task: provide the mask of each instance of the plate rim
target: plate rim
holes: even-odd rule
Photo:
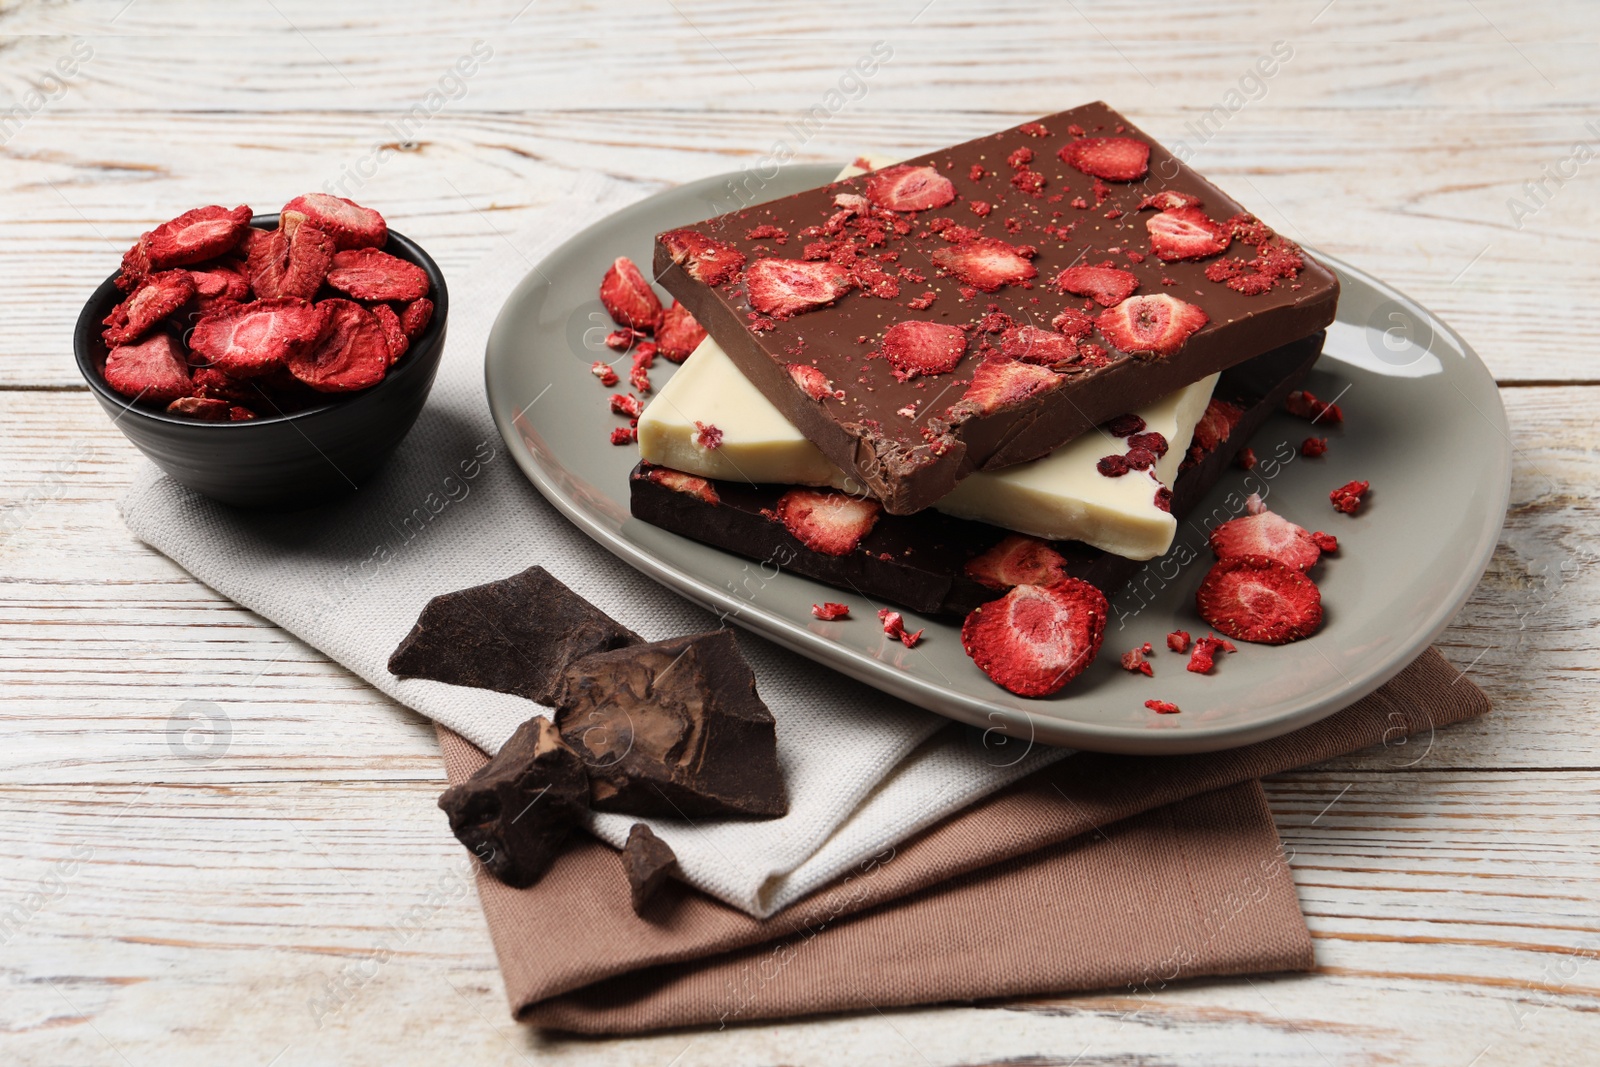
[[[484,379],[491,418],[517,465],[542,496],[589,537],[631,567],[694,602],[821,665],[943,717],[1031,742],[1122,754],[1167,755],[1219,751],[1277,737],[1331,715],[1376,690],[1410,664],[1446,628],[1477,587],[1497,547],[1510,497],[1513,451],[1504,404],[1492,374],[1470,344],[1436,314],[1395,287],[1335,257],[1305,247],[1342,278],[1358,281],[1383,297],[1408,304],[1427,314],[1431,326],[1464,354],[1469,372],[1483,376],[1493,387],[1493,410],[1479,412],[1497,432],[1496,471],[1499,483],[1498,508],[1484,508],[1475,560],[1460,575],[1412,639],[1402,641],[1358,682],[1340,687],[1307,704],[1244,723],[1206,725],[1174,731],[1096,724],[997,705],[984,708],[982,698],[898,670],[869,655],[843,647],[800,624],[755,607],[716,588],[610,531],[569,495],[541,465],[515,425],[515,404],[503,404],[496,382],[496,351],[503,351],[508,309],[541,281],[544,265],[589,239],[594,229],[615,223],[619,215],[645,212],[662,197],[689,196],[718,187],[740,172],[726,172],[660,190],[595,221],[550,251],[515,285],[498,312],[485,342]],[[826,182],[839,165],[799,164],[784,168],[800,178]]]

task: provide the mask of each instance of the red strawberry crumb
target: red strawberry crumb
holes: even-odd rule
[[[613,320],[622,325],[644,332],[653,332],[660,324],[663,312],[661,301],[636,264],[626,256],[618,256],[605,273],[599,291],[600,300]]]
[[[1201,206],[1200,198],[1191,195],[1171,190],[1166,190],[1144,197],[1134,210],[1144,210],[1153,208],[1162,211],[1170,211],[1185,208],[1192,208]]]
[[[967,616],[962,625],[962,648],[993,682],[1019,696],[1036,697],[1054,694],[1084,670],[1100,651],[1109,607],[1102,592],[1081,579],[1066,578],[1047,586],[1018,585],[1000,599],[982,605]]]
[[[906,320],[894,324],[883,334],[882,353],[892,367],[896,378],[903,382],[921,375],[936,375],[950,372],[958,365],[965,351],[967,340],[966,333],[956,326],[921,320]]]
[[[1024,193],[1034,196],[1039,196],[1047,181],[1043,174],[1030,168],[1024,167],[1013,174],[1011,178],[1011,184]],[[1011,219],[1007,219],[1007,228],[1011,233],[1019,232],[1021,228],[1020,223],[1013,228]]]
[[[1074,137],[1083,137],[1085,134],[1085,130],[1075,122],[1067,127],[1067,132]]]
[[[877,614],[883,626],[884,633],[899,640],[905,647],[912,648],[918,643],[924,631],[920,629],[913,633],[908,633],[905,629],[901,613],[886,609],[880,609]]]
[[[616,427],[610,431],[610,442],[614,445],[624,445],[632,443],[637,440],[637,430],[633,428]]]
[[[1174,652],[1183,653],[1188,649],[1191,638],[1189,632],[1179,630],[1169,633],[1166,637],[1167,647]]]
[[[643,403],[636,395],[619,393],[610,395],[610,408],[613,413],[637,419],[643,411]]]
[[[597,377],[603,386],[610,387],[618,384],[619,378],[615,370],[604,362],[596,361],[591,364],[591,373]]]
[[[1216,654],[1221,651],[1232,652],[1237,651],[1232,643],[1224,639],[1220,639],[1209,633],[1207,637],[1196,639],[1191,657],[1186,668],[1189,672],[1205,674],[1213,669]]]
[[[1210,318],[1202,309],[1168,294],[1154,294],[1142,296],[1133,296],[1100,313],[1096,322],[1102,335],[1116,348],[1131,355],[1149,358],[1161,358],[1173,355],[1183,347],[1189,336],[1206,325]]]
[[[1320,627],[1323,616],[1319,591],[1308,577],[1276,560],[1258,556],[1243,556],[1219,560],[1205,577],[1195,595],[1198,612],[1215,630],[1235,639],[1266,644],[1281,644],[1308,637]]]
[[[1315,531],[1310,535],[1313,541],[1323,553],[1331,553],[1338,550],[1338,542],[1336,536],[1320,531]]]
[[[1129,137],[1095,137],[1068,142],[1059,151],[1059,156],[1063,162],[1086,174],[1111,181],[1135,181],[1146,174],[1150,149],[1148,144]]]
[[[1305,572],[1317,563],[1322,551],[1307,530],[1264,508],[1260,511],[1230,520],[1212,530],[1209,539],[1212,550],[1219,559],[1246,557],[1272,559],[1296,571]]]
[[[1121,655],[1120,662],[1122,668],[1130,672],[1143,674],[1148,677],[1153,677],[1153,666],[1144,658],[1152,652],[1152,645],[1148,642]]]
[[[850,609],[846,604],[834,602],[825,602],[821,604],[812,604],[811,611],[814,617],[824,621],[835,621],[849,617]]]
[[[1257,457],[1251,448],[1247,446],[1239,451],[1235,458],[1236,465],[1245,470],[1252,470],[1257,464]]]
[[[1097,461],[1097,471],[1102,475],[1108,477],[1120,477],[1128,472],[1130,468],[1127,459],[1121,455],[1108,455]]]
[[[1025,167],[1035,159],[1033,149],[1023,146],[1013,151],[1007,158],[1008,165],[1014,169],[1020,169]]]
[[[1328,448],[1327,437],[1308,437],[1301,443],[1300,452],[1302,456],[1309,458],[1319,457],[1325,454]]]
[[[1070,202],[1070,206],[1076,209],[1085,210],[1090,206],[1087,200],[1080,196],[1073,198]]]
[[[627,351],[633,344],[635,340],[646,335],[629,328],[625,327],[608,333],[604,340],[606,346],[615,351]]]
[[[653,385],[648,373],[648,365],[635,362],[630,370],[628,378],[629,383],[638,393],[649,393],[653,391]]]
[[[1065,308],[1051,320],[1051,326],[1073,340],[1080,340],[1095,328],[1095,320],[1088,315],[1074,308]]]
[[[767,223],[748,229],[745,235],[746,239],[752,241],[770,239],[781,245],[787,242],[789,235],[787,231],[773,224]]]
[[[690,229],[679,229],[663,233],[656,238],[666,249],[671,259],[696,280],[709,286],[720,286],[736,277],[746,264],[745,256],[730,245]]]
[[[978,164],[974,164],[970,167],[968,176],[971,181],[976,182],[982,180],[986,175],[985,168]]]
[[[1028,136],[1035,137],[1044,137],[1049,136],[1049,131],[1043,124],[1036,122],[1030,122],[1018,126],[1019,131]]]
[[[1019,534],[1010,534],[986,551],[968,561],[964,567],[964,573],[978,583],[989,588],[1004,590],[1020,585],[1050,585],[1066,576],[1065,568],[1066,560],[1047,543],[1039,539]]]
[[[827,555],[842,556],[851,553],[875,525],[882,507],[876,500],[851,496],[843,493],[798,488],[789,490],[777,502],[774,516],[794,536],[810,549]]]
[[[930,289],[907,303],[908,308],[918,310],[925,310],[933,305],[937,297],[937,293]]]
[[[867,199],[877,206],[894,211],[920,211],[946,206],[956,198],[954,184],[931,166],[915,166],[903,164],[875,172],[866,179],[865,192]]]
[[[1056,285],[1063,291],[1082,296],[1088,296],[1104,307],[1113,307],[1133,294],[1139,285],[1138,279],[1131,273],[1117,268],[1102,266],[1074,266],[1064,270],[1056,277]]]
[[[1181,709],[1176,704],[1166,701],[1155,699],[1151,699],[1144,702],[1145,707],[1160,714],[1179,714]]]
[[[1336,404],[1330,404],[1320,400],[1308,390],[1296,390],[1287,396],[1284,406],[1286,411],[1291,414],[1315,422],[1325,422],[1329,424],[1340,424],[1343,420],[1342,409]]]
[[[991,213],[992,207],[987,201],[972,201],[969,206],[971,211],[980,217],[986,217]]]
[[[697,420],[695,422],[696,431],[692,438],[692,442],[698,447],[710,450],[714,450],[719,447],[723,439],[723,432],[713,424],[704,423]]]
[[[1354,514],[1362,504],[1364,496],[1370,489],[1370,483],[1366,481],[1352,481],[1330,492],[1330,500],[1337,511],[1347,514]]]

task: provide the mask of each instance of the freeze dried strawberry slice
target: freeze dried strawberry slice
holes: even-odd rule
[[[222,306],[247,300],[250,295],[249,281],[243,274],[225,267],[215,266],[209,268],[188,271],[195,287],[194,302],[196,308],[203,313],[215,310]]]
[[[655,336],[659,353],[671,362],[681,364],[707,338],[707,332],[681,303],[674,302],[663,314]]]
[[[1008,358],[1045,366],[1058,367],[1069,365],[1078,361],[1081,355],[1075,340],[1065,334],[1031,325],[1023,325],[1010,328],[1003,333],[1001,339],[1001,351]]]
[[[894,369],[895,378],[903,382],[920,375],[946,374],[955,368],[964,354],[967,338],[965,332],[955,326],[919,320],[897,322],[885,332],[882,344],[882,353]]]
[[[315,345],[290,354],[288,361],[290,371],[296,378],[320,392],[349,392],[367,388],[381,381],[389,363],[388,347],[382,326],[374,315],[359,304],[346,300],[335,298],[319,302],[315,307],[324,314],[324,325]]]
[[[378,303],[371,308],[372,313],[379,323],[383,332],[391,365],[407,351],[410,343],[398,316],[388,304]]]
[[[1307,637],[1319,628],[1323,615],[1318,588],[1307,576],[1273,559],[1256,556],[1241,556],[1217,561],[1196,592],[1197,612],[1216,630],[1235,639],[1266,644],[1281,644]]]
[[[690,229],[680,229],[662,233],[658,238],[666,248],[670,257],[694,279],[710,286],[718,286],[733,279],[745,266],[745,256],[732,246]]]
[[[832,381],[819,369],[810,365],[794,363],[786,365],[786,370],[791,378],[811,399],[820,401],[828,397],[843,399],[844,394],[842,390],[834,390]]]
[[[645,479],[677,492],[685,493],[713,506],[720,504],[720,498],[714,487],[705,479],[670,468],[662,467],[651,467],[642,474]]]
[[[357,299],[375,301],[411,301],[425,296],[429,290],[429,281],[426,273],[420,266],[373,248],[360,248],[337,252],[327,273],[327,284]]]
[[[897,165],[872,173],[867,179],[864,194],[876,206],[896,211],[920,211],[949,205],[955,198],[955,188],[951,181],[930,166]]]
[[[654,332],[661,323],[664,311],[660,299],[635,263],[627,256],[618,256],[607,270],[599,287],[599,298],[611,318],[619,324],[644,332]]]
[[[313,298],[326,277],[335,254],[332,238],[308,223],[293,224],[297,216],[291,214],[284,217],[283,224],[266,239],[253,242],[248,256],[248,268],[252,289],[259,298],[267,299],[284,297]]]
[[[1273,559],[1297,571],[1306,572],[1319,560],[1321,551],[1309,532],[1272,511],[1263,510],[1257,514],[1241,516],[1219,525],[1210,533],[1210,546],[1219,559],[1252,556]]]
[[[408,338],[414,339],[426,329],[430,322],[434,311],[434,303],[425,297],[409,302],[400,313],[401,324]]]
[[[994,292],[1003,285],[1021,282],[1036,276],[1038,271],[1030,261],[1032,250],[992,237],[976,237],[934,251],[931,257],[935,264],[945,269],[967,284],[986,292]]]
[[[118,393],[131,398],[163,403],[189,394],[193,389],[189,369],[178,344],[167,333],[158,333],[138,343],[122,345],[112,348],[105,361],[103,375],[107,384]]]
[[[210,364],[235,377],[252,377],[284,365],[288,358],[315,346],[326,318],[323,307],[298,298],[276,298],[238,305],[207,315],[198,322],[190,335],[190,350]]]
[[[1148,144],[1129,137],[1089,137],[1071,141],[1064,145],[1058,153],[1061,160],[1083,173],[1109,181],[1136,181],[1147,172],[1150,149]]]
[[[108,346],[127,344],[144,335],[157,323],[183,306],[195,293],[194,281],[187,270],[171,270],[147,276],[129,296],[114,308],[103,321],[105,328],[101,334]]]
[[[811,610],[814,617],[824,621],[834,621],[848,617],[850,610],[847,604],[833,602],[825,602],[821,604],[813,604]]]
[[[1191,638],[1189,632],[1179,630],[1169,633],[1166,637],[1167,647],[1174,652],[1183,653],[1188,649]]]
[[[983,553],[967,561],[963,572],[975,581],[989,588],[1004,590],[1019,585],[1049,585],[1067,576],[1064,569],[1066,560],[1047,543],[1036,538],[1012,533]]]
[[[958,413],[987,414],[1052,388],[1062,381],[1063,377],[1043,367],[1002,358],[987,360],[979,364],[973,375],[972,381],[956,408]]]
[[[1152,251],[1163,261],[1189,260],[1203,258],[1226,251],[1231,241],[1231,234],[1227,228],[1212,220],[1199,209],[1187,207],[1164,211],[1147,219],[1146,227],[1150,237]]]
[[[377,211],[357,204],[350,200],[324,193],[308,193],[294,198],[284,206],[283,213],[296,212],[303,215],[317,228],[330,236],[339,251],[364,247],[381,248],[387,241],[387,225],[382,215]]]
[[[753,262],[745,273],[749,304],[757,311],[776,319],[783,319],[830,304],[851,290],[857,284],[847,271],[831,262],[778,259],[764,259]]]
[[[1038,697],[1055,693],[1084,670],[1097,654],[1103,640],[1108,608],[1106,599],[1099,589],[1079,579],[1066,578],[1046,586],[1020,585],[998,600],[980,606],[966,617],[961,630],[963,649],[989,678],[1015,695]]]
[[[1230,436],[1243,416],[1243,411],[1229,402],[1213,398],[1209,402],[1206,410],[1197,424],[1192,437],[1192,446],[1200,449],[1202,453],[1209,452]]]
[[[780,498],[775,509],[776,517],[788,531],[810,549],[827,555],[842,556],[851,553],[874,526],[882,507],[876,500],[860,498],[841,493],[804,489],[791,489]]]
[[[1091,297],[1104,308],[1114,306],[1133,294],[1140,282],[1132,273],[1116,268],[1101,266],[1076,266],[1065,269],[1057,276],[1056,285],[1063,290],[1078,295]]]
[[[1137,205],[1135,210],[1144,210],[1152,208],[1163,211],[1170,211],[1186,208],[1198,208],[1202,203],[1199,198],[1190,194],[1169,190],[1165,190],[1146,197]]]
[[[1210,317],[1199,307],[1167,294],[1155,294],[1131,297],[1100,313],[1096,322],[1102,335],[1119,350],[1134,356],[1161,358],[1171,356],[1181,349],[1189,336],[1207,324]]]
[[[173,400],[165,409],[167,413],[191,417],[204,421],[221,422],[230,421],[231,404],[224,400],[189,396]]]
[[[1051,326],[1073,340],[1080,340],[1095,328],[1095,319],[1085,313],[1074,308],[1065,308],[1051,320]]]
[[[1352,481],[1330,492],[1330,500],[1337,511],[1347,514],[1354,514],[1361,504],[1364,496],[1370,487],[1370,483],[1366,481]]]
[[[247,381],[233,377],[214,367],[204,366],[193,369],[192,374],[194,394],[208,398],[232,401],[257,400],[259,395]]]
[[[228,421],[248,421],[257,418],[256,414],[252,409],[237,405],[229,406],[228,413]]]
[[[248,228],[252,212],[248,206],[242,205],[230,210],[216,204],[191,210],[158,226],[141,237],[138,247],[142,249],[138,256],[146,272],[162,271],[172,267],[194,264],[219,256],[235,248]]]

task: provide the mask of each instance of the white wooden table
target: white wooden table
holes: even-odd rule
[[[0,1063],[21,1064],[801,1063],[1586,1064],[1600,1062],[1600,876],[1595,847],[1600,748],[1596,483],[1600,483],[1600,179],[1598,6],[1482,0],[1312,0],[1251,4],[821,0],[785,5],[733,1],[359,3],[0,0],[0,138],[0,965]],[[926,149],[1097,97],[1123,108],[1289,234],[1387,279],[1439,312],[1477,347],[1502,384],[1517,453],[1511,512],[1487,577],[1440,643],[1496,701],[1494,716],[1402,750],[1381,750],[1272,780],[1268,788],[1316,941],[1320,968],[1309,976],[1193,982],[1142,1003],[1110,994],[885,1013],[616,1041],[551,1039],[512,1024],[477,903],[427,904],[465,874],[433,803],[443,776],[430,726],[261,619],[228,603],[127,534],[113,506],[138,457],[95,406],[72,365],[69,332],[82,301],[142,229],[187,207],[222,200],[266,208],[343,176],[348,194],[379,207],[455,276],[589,167],[649,189],[753,163],[878,40],[894,55],[800,147],[806,161]],[[1293,51],[1268,80],[1249,76],[1279,40]],[[355,990],[333,1014],[312,1009],[332,982]],[[489,59],[456,81],[451,66],[478,43]],[[368,959],[385,940],[400,950],[382,967]],[[196,707],[216,729],[185,731]]]

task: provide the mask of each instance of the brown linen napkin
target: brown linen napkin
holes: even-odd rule
[[[1431,648],[1382,688],[1333,716],[1281,738],[1223,752],[1173,758],[1079,753],[1046,768],[931,828],[768,920],[757,920],[677,882],[664,887],[641,918],[634,915],[617,853],[584,838],[534,887],[515,891],[479,871],[477,883],[515,1017],[551,1028],[608,1034],[849,1010],[1121,986],[1142,996],[1179,977],[1301,969],[1312,966],[1311,945],[1258,778],[1477,717],[1489,711],[1484,695]],[[439,732],[449,780],[459,782],[486,760],[480,751],[442,727]]]

